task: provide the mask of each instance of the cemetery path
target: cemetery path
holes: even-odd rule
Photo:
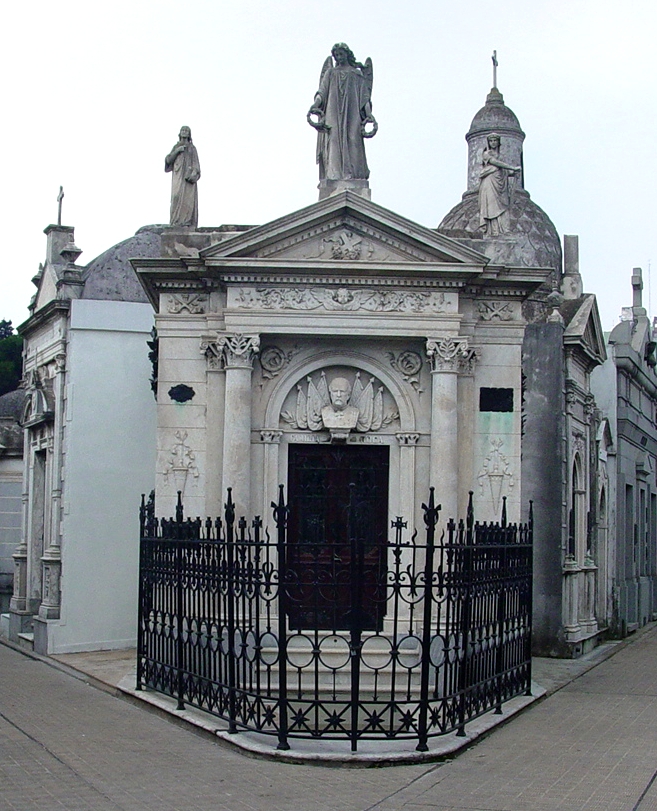
[[[69,811],[319,811],[551,811],[555,810],[654,811],[657,801],[657,626],[646,628],[614,654],[488,736],[455,759],[443,763],[363,769],[332,768],[253,759],[100,690],[44,662],[0,644],[0,810],[5,811],[49,811],[60,808]]]

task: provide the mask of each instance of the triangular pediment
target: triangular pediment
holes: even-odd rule
[[[564,331],[564,343],[571,346],[578,345],[596,365],[606,360],[606,347],[595,295],[591,294],[585,294],[579,300],[579,304]]]
[[[201,257],[210,264],[214,261],[244,258],[269,261],[356,262],[381,264],[418,263],[477,266],[482,267],[488,263],[488,258],[456,241],[398,215],[351,192],[342,192],[311,206],[238,235],[202,251]]]

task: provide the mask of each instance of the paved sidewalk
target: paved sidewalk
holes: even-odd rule
[[[452,761],[446,763],[353,770],[255,760],[92,687],[51,666],[0,644],[0,810],[38,811],[55,809],[101,811],[358,811],[546,811],[557,809],[620,811],[657,810],[657,626],[640,632],[630,644],[617,645],[615,654],[502,727]],[[572,663],[556,663],[567,670]]]

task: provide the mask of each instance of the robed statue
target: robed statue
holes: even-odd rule
[[[495,237],[508,233],[510,225],[511,192],[509,186],[509,177],[523,170],[521,166],[512,166],[502,161],[500,157],[501,140],[499,134],[493,133],[487,136],[487,148],[483,150],[478,195],[480,219],[480,228],[484,229],[485,237]]]
[[[369,175],[363,139],[376,135],[378,126],[372,114],[371,96],[373,80],[373,65],[369,57],[364,64],[356,62],[353,52],[345,43],[338,43],[332,47],[332,56],[327,57],[322,68],[319,87],[307,116],[308,122],[318,131],[317,144],[317,160],[320,180],[367,180]]]
[[[170,226],[183,226],[196,228],[198,223],[198,198],[197,183],[201,174],[197,151],[192,142],[190,127],[184,126],[180,130],[178,142],[165,159],[165,172],[172,172],[172,193],[171,197]]]

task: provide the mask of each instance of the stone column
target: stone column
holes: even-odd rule
[[[40,619],[56,619],[60,617],[61,589],[61,546],[60,537],[62,498],[63,439],[65,412],[65,354],[60,354],[55,357],[53,387],[53,395],[55,402],[55,419],[53,427],[49,489],[51,494],[50,527],[47,546],[41,559],[42,567],[42,579],[41,602],[38,613]]]
[[[224,423],[225,409],[225,376],[223,352],[219,348],[216,337],[202,337],[200,347],[201,353],[205,355],[207,363],[207,390],[206,413],[206,472],[205,513],[210,516],[222,516],[226,495],[222,481],[223,467],[223,448],[225,427]]]
[[[459,365],[468,355],[468,338],[452,337],[428,338],[426,345],[426,351],[431,365],[432,385],[430,468],[430,478],[429,485],[435,488],[436,502],[442,505],[441,522],[445,522],[451,518],[457,520],[459,467],[458,462],[458,424],[457,399]]]
[[[222,484],[225,493],[226,488],[231,487],[237,518],[244,516],[250,521],[251,463],[251,378],[254,359],[259,350],[259,336],[234,334],[219,336],[218,343],[222,350],[225,373],[225,398]]]
[[[474,380],[475,368],[478,355],[477,349],[469,347],[459,359],[458,394],[458,436],[459,458],[459,489],[457,509],[459,516],[465,516],[469,498],[469,490],[475,490],[476,477],[474,468],[475,450],[475,431],[477,410]]]
[[[264,458],[263,463],[264,473],[262,501],[258,508],[265,526],[273,526],[271,503],[278,501],[279,469],[279,462],[280,444],[283,433],[281,430],[263,430],[259,433],[264,447]]]

